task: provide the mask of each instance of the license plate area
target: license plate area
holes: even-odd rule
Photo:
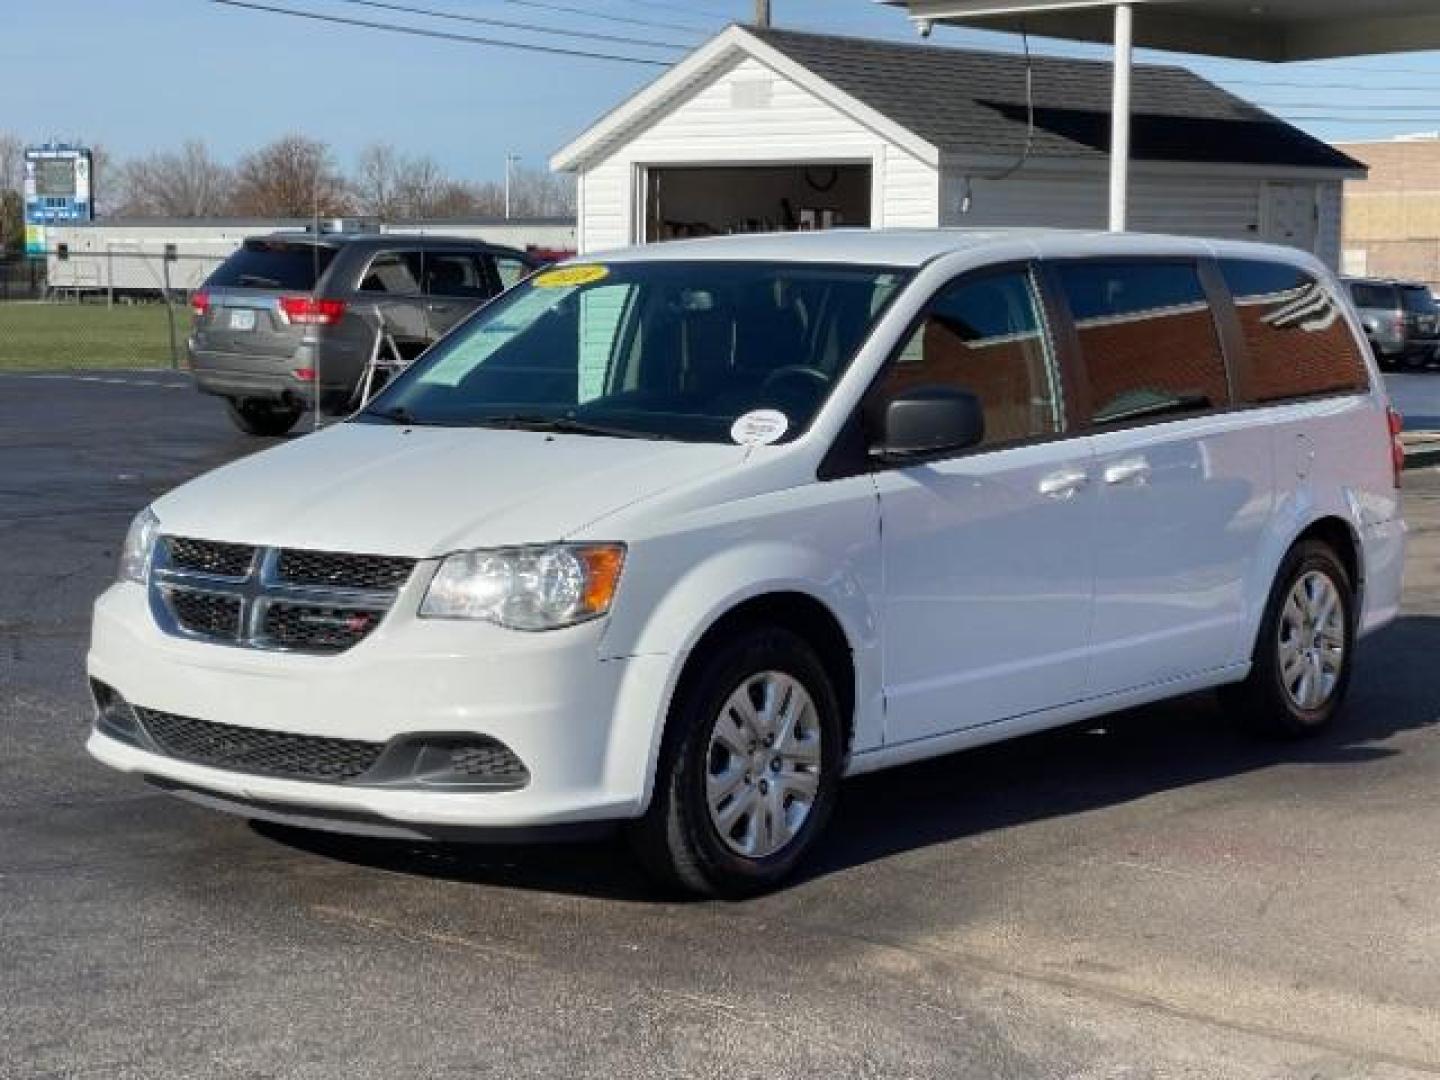
[[[234,308],[229,310],[228,321],[228,329],[236,331],[253,331],[256,326],[256,310],[249,308]]]

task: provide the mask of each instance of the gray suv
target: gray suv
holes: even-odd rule
[[[193,322],[187,350],[199,390],[224,397],[236,426],[253,435],[280,435],[290,430],[308,407],[336,415],[356,407],[371,359],[378,355],[389,368],[411,360],[485,302],[530,273],[540,263],[521,251],[470,240],[429,236],[289,233],[247,239],[192,297]]]
[[[1421,368],[1440,358],[1440,309],[1426,284],[1380,279],[1347,279],[1347,285],[1377,359],[1383,368],[1400,363]]]

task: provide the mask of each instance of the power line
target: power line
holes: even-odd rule
[[[695,13],[700,15],[732,21],[736,18],[735,14],[707,6],[673,2],[665,2],[665,0],[631,0],[632,3],[656,9],[674,11],[682,11],[688,14]]]
[[[284,15],[316,21],[398,33],[428,38],[580,58],[612,61],[659,67],[670,67],[670,63],[662,60],[588,51],[549,45],[531,44],[358,19],[267,5],[246,0],[209,0],[219,5]]]
[[[658,29],[674,30],[692,34],[696,34],[696,28],[679,24],[629,17],[551,2],[547,0],[504,0],[504,2],[537,9],[582,16],[591,19]]]
[[[648,48],[686,49],[690,46],[677,43],[639,40],[632,37],[601,33],[596,31],[582,31],[555,29],[537,24],[483,17],[375,0],[331,0],[336,2],[433,18],[588,40],[627,44]]]

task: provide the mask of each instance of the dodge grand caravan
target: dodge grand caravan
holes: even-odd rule
[[[1039,232],[926,231],[720,238],[629,250],[540,272],[449,335],[346,424],[223,467],[162,497],[135,519],[115,583],[97,602],[88,664],[97,712],[88,749],[103,762],[196,801],[256,818],[382,835],[500,837],[623,822],[644,862],[673,884],[731,897],[770,887],[794,868],[824,829],[845,777],[1212,687],[1261,730],[1294,737],[1322,730],[1342,708],[1359,638],[1396,615],[1404,547],[1394,415],[1340,284],[1314,259],[1287,249],[1194,240]]]

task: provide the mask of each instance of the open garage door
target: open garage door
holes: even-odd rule
[[[645,217],[643,237],[648,242],[691,237],[756,232],[805,231],[843,226],[868,227],[871,220],[872,167],[868,164],[817,164],[774,166],[649,167],[643,173]]]

